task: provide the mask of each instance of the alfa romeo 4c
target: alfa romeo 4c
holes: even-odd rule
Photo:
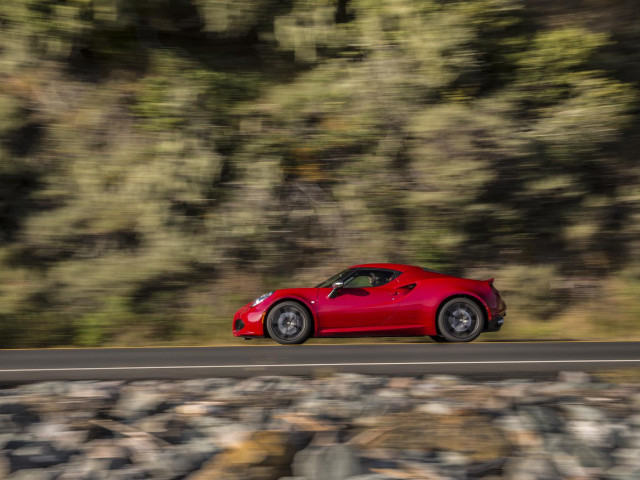
[[[312,288],[288,288],[266,293],[241,308],[233,317],[233,334],[237,337],[269,337],[281,344],[300,344],[310,337],[427,336],[438,342],[471,342],[483,332],[497,331],[501,328],[507,308],[492,280],[475,280],[456,277],[415,266],[379,263],[352,266]]]

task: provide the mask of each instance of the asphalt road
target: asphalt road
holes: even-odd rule
[[[558,371],[580,370],[589,371],[633,366],[640,367],[640,342],[552,342],[518,343],[431,344],[401,344],[268,346],[148,348],[64,349],[34,350],[0,350],[0,382],[8,383],[70,379],[147,379],[164,378],[181,379],[218,376],[246,377],[256,375],[324,375],[334,372],[352,372],[372,374],[411,375],[449,374],[494,377],[519,375],[534,376],[555,375]]]

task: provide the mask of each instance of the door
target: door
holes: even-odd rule
[[[364,268],[356,271],[344,281],[344,287],[330,296],[332,288],[319,288],[317,303],[320,331],[324,333],[355,333],[368,330],[376,330],[376,327],[381,327],[392,314],[396,303],[394,296],[396,291],[387,285],[400,273],[392,270]]]

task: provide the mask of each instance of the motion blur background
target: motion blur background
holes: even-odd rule
[[[637,0],[477,0],[465,2],[413,0],[1,0],[0,17],[0,347],[126,345],[230,341],[231,316],[237,308],[268,289],[315,284],[352,263],[378,260],[410,263],[477,278],[494,277],[510,308],[504,330],[484,339],[577,339],[640,338],[640,92],[640,7]]]

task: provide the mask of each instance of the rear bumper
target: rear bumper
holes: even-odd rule
[[[485,329],[485,331],[489,332],[493,332],[498,331],[500,330],[504,322],[504,316],[507,314],[505,313],[501,316],[497,316],[489,320]]]
[[[496,294],[495,303],[495,307],[488,309],[488,321],[484,331],[491,332],[495,332],[500,330],[503,325],[506,314],[506,304],[501,298],[498,292],[494,289]]]

